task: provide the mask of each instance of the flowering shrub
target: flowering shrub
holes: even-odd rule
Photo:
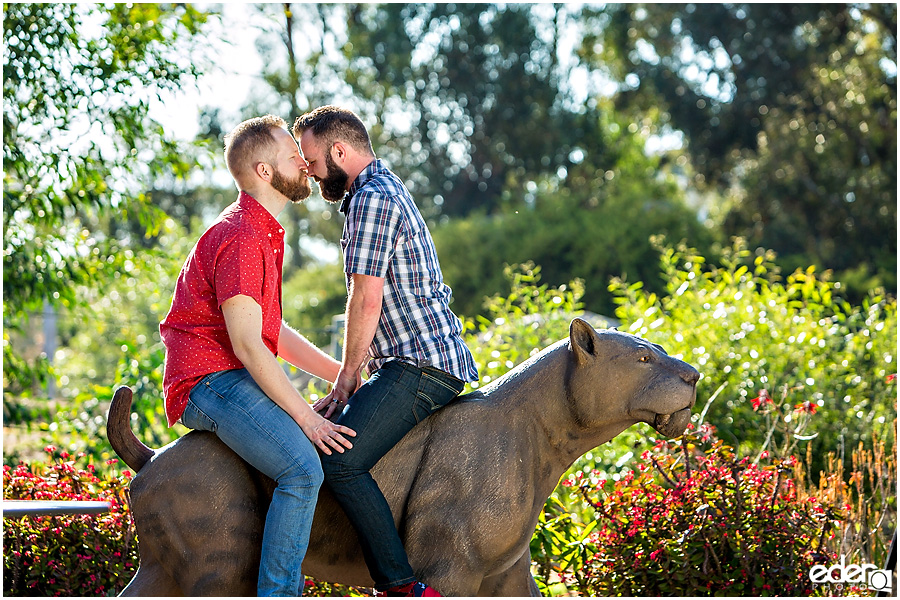
[[[661,266],[667,290],[661,297],[644,291],[640,282],[629,285],[614,279],[609,288],[617,298],[616,317],[624,324],[619,328],[661,345],[671,354],[695,366],[703,375],[698,384],[698,403],[714,396],[713,391],[723,387],[719,400],[704,408],[724,439],[746,455],[758,453],[766,444],[770,450],[799,440],[792,433],[798,423],[815,412],[815,431],[810,432],[813,473],[826,469],[826,454],[841,447],[854,448],[861,441],[868,447],[874,431],[884,438],[891,434],[896,408],[897,301],[880,290],[874,290],[861,306],[852,306],[840,298],[842,284],[829,281],[829,273],[816,273],[812,267],[783,277],[774,265],[774,253],[761,250],[751,251],[738,239],[732,248],[724,250],[720,265],[712,265],[694,251],[683,247],[677,250],[659,245]],[[761,389],[787,420],[775,430],[758,415]],[[802,454],[807,441],[800,439],[796,449]],[[791,413],[800,404],[806,409],[799,416]]]
[[[701,432],[685,435],[679,443],[662,440],[641,455],[635,470],[616,482],[580,473],[566,479],[562,485],[588,504],[595,515],[566,546],[557,576],[569,591],[584,595],[666,596],[671,595],[809,595],[814,592],[807,573],[814,564],[830,564],[835,555],[822,543],[843,514],[811,497],[801,496],[791,477],[798,460],[792,457],[761,466],[741,457],[714,436],[714,428],[706,424]]]
[[[3,486],[3,499],[40,500],[99,500],[110,502],[110,512],[97,515],[27,516],[16,519],[4,518],[4,596],[97,596],[120,592],[131,578],[138,565],[137,546],[130,523],[124,493],[131,476],[128,470],[115,475],[110,468],[105,475],[99,477],[93,464],[86,464],[85,455],[74,457],[49,445],[46,449],[52,461],[46,465],[4,465]]]

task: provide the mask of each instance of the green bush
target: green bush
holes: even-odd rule
[[[606,290],[610,277],[617,276],[642,281],[651,289],[661,291],[664,283],[657,268],[657,252],[649,241],[654,234],[664,232],[671,240],[689,239],[701,247],[710,247],[713,234],[697,222],[696,217],[678,198],[678,191],[663,183],[640,188],[621,181],[625,176],[618,176],[597,190],[543,189],[533,209],[498,215],[477,215],[454,220],[433,229],[433,234],[445,278],[454,291],[454,311],[470,316],[480,314],[485,294],[505,294],[508,284],[503,272],[503,264],[518,264],[530,261],[541,266],[545,281],[554,286],[581,278],[585,291],[583,301],[587,310],[610,315],[615,308],[613,296]]]
[[[575,280],[566,285],[551,289],[545,284],[540,284],[541,267],[529,262],[522,265],[505,266],[503,272],[511,287],[509,294],[498,294],[484,300],[484,316],[465,320],[464,338],[479,369],[480,381],[470,384],[470,388],[477,388],[494,380],[549,345],[568,336],[569,325],[572,318],[582,314],[580,301],[584,292],[583,282]]]
[[[717,426],[722,438],[746,454],[789,444],[802,455],[807,444],[812,444],[814,473],[824,469],[827,452],[854,449],[859,442],[870,443],[873,431],[883,438],[890,437],[896,412],[897,301],[876,290],[862,306],[851,306],[840,298],[841,285],[810,269],[790,274],[783,283],[768,251],[749,252],[739,239],[722,260],[722,266],[707,265],[705,258],[691,250],[660,247],[662,271],[666,281],[666,293],[661,296],[643,291],[642,284],[613,280],[609,288],[618,297],[616,315],[625,330],[662,345],[671,354],[695,366],[703,374],[698,386],[698,411],[708,411],[707,421]],[[798,424],[789,413],[798,403],[816,407],[816,428],[806,440],[790,436]],[[787,427],[773,429],[764,416],[754,411],[752,400],[765,394],[781,407]],[[721,388],[711,406],[703,406]]]

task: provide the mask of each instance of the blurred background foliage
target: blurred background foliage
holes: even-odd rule
[[[746,454],[795,443],[821,469],[830,451],[846,462],[854,445],[895,430],[897,257],[896,4],[264,4],[243,6],[239,35],[253,38],[261,67],[239,111],[229,112],[221,98],[206,97],[189,140],[150,114],[155,103],[179,90],[197,89],[203,77],[231,77],[237,70],[217,53],[217,42],[235,42],[235,20],[218,4],[4,4],[4,281],[3,353],[5,465],[37,454],[46,442],[109,459],[103,431],[105,408],[115,384],[137,387],[133,426],[145,443],[159,447],[183,431],[166,428],[162,410],[160,320],[168,309],[173,282],[192,243],[237,193],[223,174],[222,136],[244,118],[272,112],[289,120],[318,105],[332,102],[355,109],[368,125],[376,152],[406,182],[433,232],[445,275],[484,377],[495,377],[535,350],[564,336],[572,314],[584,314],[657,342],[703,371],[698,404],[724,440]],[[282,213],[289,249],[284,288],[284,319],[322,347],[331,344],[346,295],[337,246],[343,218],[316,193],[307,202]],[[636,426],[575,467],[617,475],[652,434]],[[763,388],[784,412],[807,401],[817,407],[815,427],[800,441],[787,424],[752,407]]]

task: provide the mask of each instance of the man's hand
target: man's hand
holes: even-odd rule
[[[360,381],[359,372],[346,371],[342,369],[339,373],[334,383],[333,389],[324,397],[315,402],[313,406],[313,410],[321,414],[326,419],[330,419],[334,413],[339,414],[348,401],[351,395],[358,389]]]
[[[342,454],[345,447],[348,449],[352,448],[352,443],[341,434],[353,437],[357,434],[350,428],[340,425],[335,424],[312,412],[312,416],[308,419],[306,423],[301,424],[301,428],[310,441],[322,452],[327,455],[331,455],[333,449]]]

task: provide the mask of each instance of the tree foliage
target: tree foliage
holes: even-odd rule
[[[454,311],[468,315],[482,314],[484,297],[505,291],[504,265],[532,261],[540,265],[549,284],[560,285],[577,278],[585,282],[584,306],[587,310],[611,316],[617,306],[607,288],[611,277],[623,277],[644,282],[650,290],[661,292],[665,285],[658,268],[658,253],[651,243],[652,236],[662,234],[673,240],[685,241],[709,251],[716,235],[697,221],[674,177],[658,156],[648,157],[642,151],[645,138],[636,132],[630,132],[625,123],[613,127],[604,122],[597,127],[610,130],[607,169],[600,171],[583,164],[573,166],[568,175],[569,185],[562,185],[552,177],[532,186],[532,206],[496,215],[477,214],[452,220],[434,229],[433,233],[445,276],[454,291]]]
[[[705,183],[731,190],[733,204],[724,225],[726,234],[745,237],[750,243],[775,250],[788,270],[813,264],[840,272],[859,301],[874,284],[896,287],[896,4],[738,4],[639,4],[613,5],[584,13],[595,26],[582,51],[585,60],[606,71],[621,85],[615,99],[619,111],[636,116],[657,108],[664,112],[663,129],[684,133],[685,148],[697,173],[694,184],[702,189]]]
[[[156,235],[165,215],[154,206],[141,181],[158,172],[182,177],[191,169],[178,147],[147,114],[152,98],[190,83],[203,64],[196,50],[208,15],[187,5],[127,4],[4,4],[4,81],[3,85],[4,231],[3,273],[4,303],[4,387],[21,388],[34,374],[12,345],[9,332],[22,328],[29,312],[44,306],[70,306],[78,301],[74,291],[79,283],[99,286],[130,263],[122,249],[137,242],[122,225],[133,220],[146,235]]]
[[[289,3],[263,8],[273,21],[272,32],[261,38],[267,88],[251,104],[258,111],[276,96],[279,108],[299,112],[321,103],[347,104],[359,112],[369,125],[376,150],[406,182],[430,222],[470,217],[510,219],[518,211],[533,208],[536,189],[550,188],[569,195],[587,196],[625,161],[646,162],[646,157],[622,154],[622,128],[647,143],[680,138],[684,148],[670,151],[656,168],[678,174],[681,193],[703,208],[700,217],[724,228],[723,240],[738,235],[752,244],[774,249],[786,270],[812,265],[837,271],[859,302],[871,286],[896,284],[896,78],[895,9],[892,5],[614,4],[609,5],[435,4],[312,5],[301,11]],[[311,205],[296,214],[296,232],[333,241],[338,220],[330,209]],[[656,172],[640,172],[635,184],[653,187]],[[550,275],[556,271],[555,258],[517,257],[538,259]],[[475,262],[497,263],[491,256],[479,256]]]

